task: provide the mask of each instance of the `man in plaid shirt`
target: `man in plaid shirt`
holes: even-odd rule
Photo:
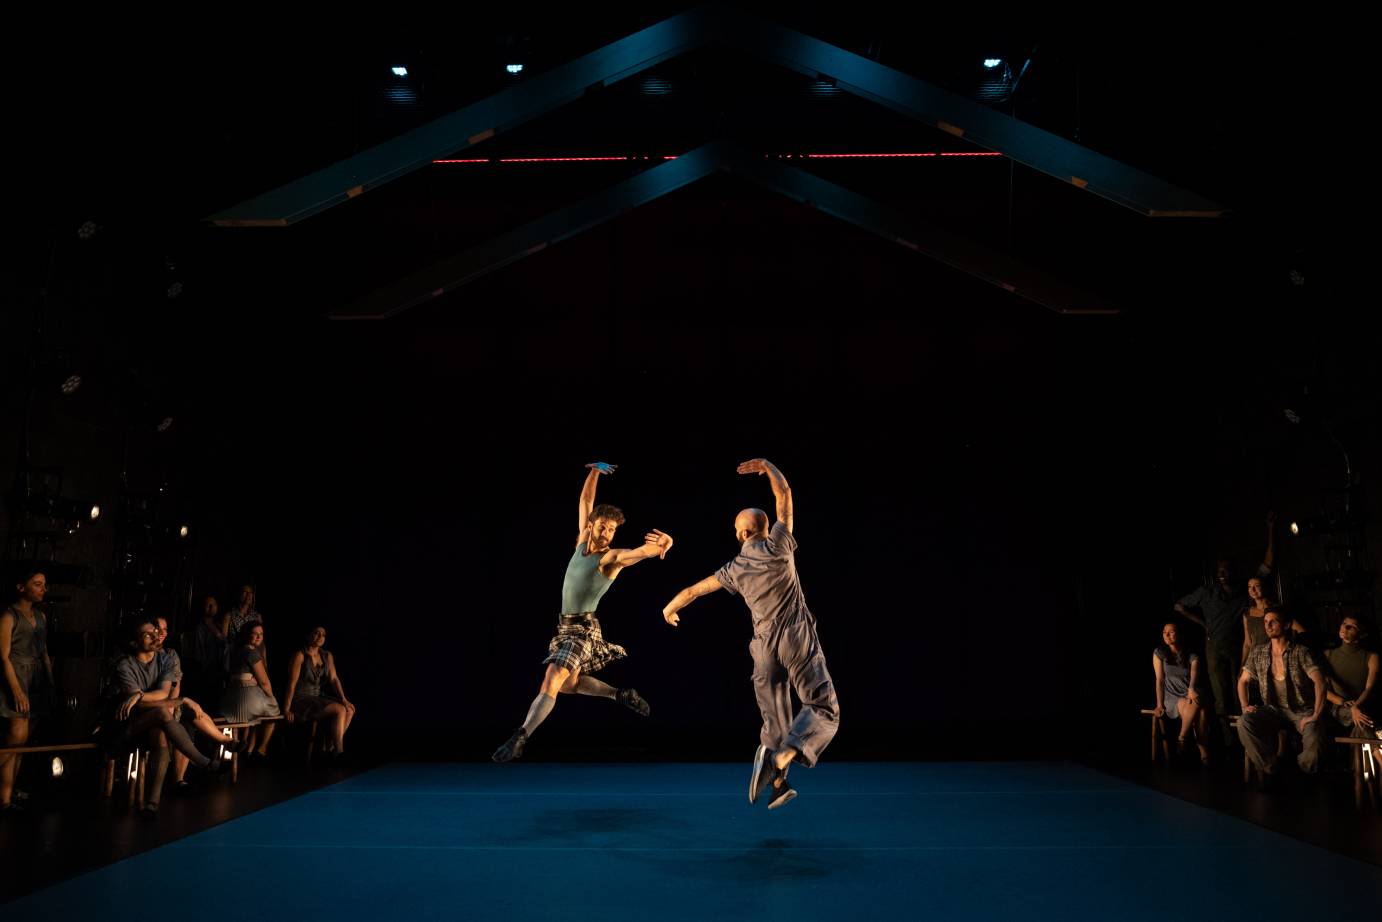
[[[1302,772],[1313,773],[1317,770],[1320,747],[1327,735],[1320,719],[1326,699],[1325,679],[1307,648],[1292,641],[1286,632],[1286,620],[1277,608],[1268,608],[1264,617],[1264,628],[1269,642],[1253,648],[1239,678],[1237,689],[1242,715],[1238,727],[1238,735],[1248,755],[1263,773],[1264,784],[1269,784],[1276,768],[1278,731],[1284,730],[1301,741],[1302,749],[1297,761]],[[1250,705],[1249,688],[1256,682],[1263,705]]]

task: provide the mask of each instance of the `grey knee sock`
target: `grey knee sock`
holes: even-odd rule
[[[145,783],[145,803],[156,807],[159,803],[162,790],[170,757],[168,746],[158,746],[149,753],[149,775]]]
[[[163,730],[169,743],[181,753],[189,758],[190,763],[199,768],[205,768],[211,760],[201,753],[182,725],[174,720],[163,724]]]
[[[581,675],[578,680],[575,690],[577,694],[610,698],[614,698],[619,690],[591,676]]]
[[[530,734],[551,712],[555,703],[555,699],[543,693],[539,693],[533,702],[522,726],[525,733]]]

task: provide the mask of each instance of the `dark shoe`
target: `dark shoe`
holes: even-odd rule
[[[760,744],[755,754],[749,789],[749,803],[754,804],[766,789],[772,786],[777,779],[782,778],[785,783],[786,772],[777,770],[773,761],[774,751],[764,745]]]
[[[527,740],[527,732],[521,727],[516,729],[510,738],[493,753],[492,760],[497,763],[503,763],[511,761],[521,756]]]
[[[635,688],[625,688],[618,691],[615,697],[618,701],[641,716],[646,717],[650,716],[650,705],[639,694]]]
[[[178,795],[183,796],[190,794],[193,790],[193,785],[184,779],[174,782],[173,787],[173,792]]]
[[[768,804],[768,809],[772,810],[782,806],[794,799],[797,796],[795,791],[789,783],[784,779],[781,784],[773,789],[773,795]]]
[[[139,811],[139,816],[144,819],[149,820],[157,819],[159,812],[159,803],[146,803]]]
[[[204,766],[198,767],[194,766],[195,770],[203,777],[209,778],[213,778],[224,773],[228,773],[232,766],[232,759],[228,758],[213,758]]]
[[[220,745],[224,748],[226,752],[235,753],[245,752],[247,748],[247,742],[243,739],[236,739],[224,738]]]
[[[16,802],[11,802],[6,804],[0,805],[0,815],[18,815],[24,813],[24,806]]]

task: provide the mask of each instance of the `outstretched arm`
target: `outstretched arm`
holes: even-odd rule
[[[594,507],[598,479],[602,475],[612,474],[617,470],[617,466],[603,462],[593,462],[586,465],[589,470],[580,495],[578,513],[578,542],[583,538],[588,524],[590,514]]]
[[[712,575],[683,590],[670,602],[663,608],[663,617],[669,624],[675,627],[679,621],[677,613],[695,599],[720,589],[722,585],[716,577]]]
[[[645,535],[645,544],[639,548],[623,550],[612,550],[614,557],[610,567],[615,571],[653,557],[664,559],[667,552],[673,546],[673,540],[671,536],[654,528],[653,530]],[[611,578],[613,573],[607,573]]]
[[[785,525],[789,532],[793,531],[794,521],[793,499],[790,487],[785,477],[777,467],[765,459],[759,458],[739,464],[738,473],[743,474],[760,473],[768,476],[775,496],[776,504],[776,518]]]

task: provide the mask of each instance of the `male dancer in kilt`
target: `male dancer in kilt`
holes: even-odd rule
[[[597,462],[586,465],[590,469],[580,496],[577,543],[566,571],[556,636],[550,641],[545,677],[523,723],[492,755],[494,762],[507,762],[520,757],[530,734],[551,713],[559,692],[614,698],[642,716],[649,716],[650,707],[634,688],[617,689],[593,677],[593,673],[628,654],[622,647],[606,642],[595,614],[597,604],[622,569],[654,556],[664,558],[674,542],[670,536],[655,529],[646,535],[643,547],[626,550],[610,547],[616,530],[625,520],[621,510],[609,504],[594,505],[598,477],[615,473],[616,465]]]

